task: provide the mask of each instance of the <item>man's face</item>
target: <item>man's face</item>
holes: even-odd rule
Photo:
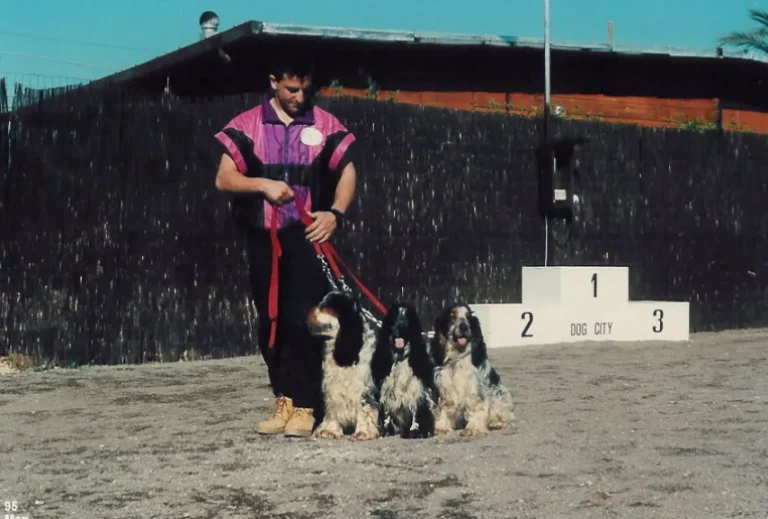
[[[275,76],[271,74],[270,79],[272,88],[276,91],[276,98],[285,112],[292,117],[301,114],[304,110],[309,99],[311,84],[311,78],[307,77],[301,78],[294,76],[289,77],[285,75],[279,80],[276,80]]]

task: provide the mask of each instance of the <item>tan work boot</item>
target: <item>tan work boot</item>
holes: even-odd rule
[[[293,412],[285,428],[284,432],[285,436],[298,437],[306,437],[311,435],[315,420],[313,414],[313,409],[309,408],[294,408]]]
[[[271,435],[283,433],[289,420],[294,412],[293,404],[291,399],[281,395],[276,398],[271,417],[257,425],[257,432],[260,434]]]

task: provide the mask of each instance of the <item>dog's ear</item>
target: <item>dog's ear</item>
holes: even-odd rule
[[[393,359],[390,342],[390,333],[395,321],[397,313],[397,305],[392,305],[383,319],[382,324],[377,333],[377,339],[374,352],[371,363],[372,378],[377,389],[380,389],[382,383],[391,370]]]
[[[430,355],[427,344],[418,315],[415,311],[409,316],[409,340],[411,350],[409,360],[410,365],[415,375],[425,383],[427,387],[432,387],[434,383],[434,375],[435,357]],[[440,358],[442,363],[444,355],[442,348],[437,348],[440,352]],[[436,350],[433,346],[432,351]]]
[[[434,321],[434,335],[430,341],[430,354],[435,365],[439,366],[443,364],[445,360],[445,342],[447,330],[450,322],[450,317],[452,310],[452,306],[447,306],[439,312]]]
[[[350,366],[356,364],[359,360],[359,354],[363,344],[363,332],[364,330],[362,317],[359,312],[351,311],[353,312],[345,312],[338,316],[339,322],[339,331],[337,335],[333,356],[338,366]]]
[[[380,338],[377,342],[371,361],[371,373],[375,387],[380,390],[384,380],[391,371],[393,360],[393,354],[386,334],[382,336],[381,332],[383,329],[379,331]]]
[[[378,341],[383,341],[388,339],[391,329],[394,324],[396,317],[398,313],[397,306],[393,305],[390,308],[384,318],[381,326],[377,334]]]
[[[471,354],[472,358],[472,364],[478,368],[487,358],[487,348],[482,331],[480,322],[476,315],[470,311],[468,318],[472,337],[472,350]]]
[[[415,308],[411,306],[408,309],[408,339],[411,345],[411,351],[417,355],[426,355],[427,349],[427,342],[424,335],[421,321]]]
[[[435,331],[437,337],[437,333],[446,333],[449,326],[453,307],[449,305],[443,308],[438,314],[435,319],[434,324]]]
[[[406,314],[408,322],[409,337],[413,340],[421,338],[423,341],[422,333],[423,331],[421,321],[416,310],[412,305],[408,305],[406,309]]]

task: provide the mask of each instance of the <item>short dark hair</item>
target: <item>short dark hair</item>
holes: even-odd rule
[[[314,72],[314,61],[312,57],[305,52],[294,51],[290,50],[281,50],[272,61],[270,67],[270,72],[279,82],[284,76],[288,77],[311,78]]]

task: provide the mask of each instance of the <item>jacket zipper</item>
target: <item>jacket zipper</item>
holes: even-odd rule
[[[283,159],[284,174],[283,172],[284,181],[287,185],[288,181],[288,171],[289,149],[289,125],[285,125],[284,142],[284,161]]]

